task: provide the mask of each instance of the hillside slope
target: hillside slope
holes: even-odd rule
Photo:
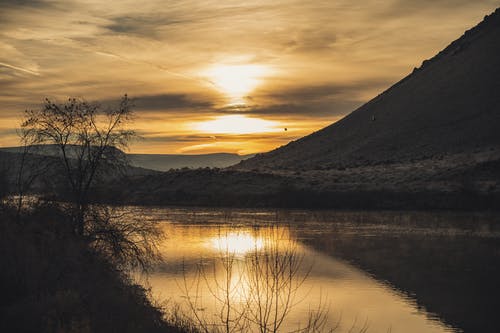
[[[422,66],[387,90],[341,120],[319,131],[265,154],[261,154],[235,165],[236,169],[274,169],[305,170],[338,168],[408,161],[437,157],[447,154],[483,150],[500,146],[500,8],[431,59],[423,62]]]

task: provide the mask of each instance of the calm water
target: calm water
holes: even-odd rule
[[[336,327],[335,332],[405,332],[498,332],[500,328],[495,317],[498,310],[500,292],[496,282],[500,276],[500,221],[495,215],[476,214],[372,212],[324,212],[241,210],[165,209],[133,208],[133,213],[160,222],[166,236],[160,246],[165,262],[157,267],[146,283],[157,300],[178,305],[183,313],[202,322],[208,327],[215,326],[233,329],[244,327],[249,331],[256,331],[259,324],[273,327],[278,323],[281,332],[289,332],[305,326],[312,317],[323,323],[321,331]]]

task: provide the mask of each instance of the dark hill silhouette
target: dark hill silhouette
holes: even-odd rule
[[[52,144],[42,144],[38,145],[31,145],[26,148],[29,153],[33,155],[45,156],[56,157],[62,157],[62,153],[60,147],[56,145]],[[26,149],[23,147],[0,147],[0,152],[12,153],[17,154],[21,154]],[[79,153],[80,149],[78,146],[68,145],[66,148],[66,154],[71,158],[73,158]],[[114,147],[108,146],[110,154],[119,155],[121,159],[127,155],[120,149]]]
[[[384,92],[339,121],[319,131],[265,154],[260,154],[237,165],[237,169],[321,169],[363,166],[376,164],[405,162],[448,154],[460,153],[500,146],[500,8],[431,59],[423,62],[422,66]]]
[[[161,171],[167,171],[171,169],[175,169],[187,167],[190,168],[198,168],[211,167],[224,168],[235,164],[243,160],[255,156],[253,155],[241,155],[229,153],[195,154],[191,155],[175,154],[128,154],[118,149],[114,148],[115,153],[119,154],[128,159],[132,167]],[[33,154],[47,156],[59,156],[60,152],[59,148],[53,145],[38,145],[29,150]],[[0,148],[0,152],[19,153],[23,153],[23,147],[8,147],[4,148]],[[70,156],[75,153],[75,149],[69,149]]]
[[[233,165],[243,160],[255,156],[253,155],[241,155],[229,153],[214,153],[210,154],[198,154],[194,155],[172,154],[127,154],[128,157],[132,166],[140,167],[160,171],[167,171],[171,169],[184,168],[184,167],[193,168],[213,167],[222,168]]]

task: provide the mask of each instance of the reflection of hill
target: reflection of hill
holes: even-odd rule
[[[348,225],[338,225],[320,234],[305,239],[309,245],[318,250],[349,261],[372,274],[378,279],[387,281],[416,300],[419,305],[431,313],[435,313],[446,322],[467,332],[498,332],[497,312],[500,307],[500,290],[498,286],[498,277],[500,273],[500,238],[496,237],[482,237],[472,231],[487,232],[493,227],[498,230],[498,217],[489,224],[472,215],[463,217],[455,214],[448,219],[444,215],[438,222],[434,222],[435,217],[429,214],[418,215],[411,219],[411,214],[387,213],[394,221],[387,224],[378,225],[372,213],[356,218]],[[408,228],[404,228],[410,220],[413,224]],[[466,227],[465,231],[450,228]],[[427,229],[418,226],[421,222]]]

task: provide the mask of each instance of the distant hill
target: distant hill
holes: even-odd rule
[[[0,187],[4,186],[8,189],[0,189],[0,193],[3,191],[7,192],[14,191],[16,187],[16,183],[22,163],[24,167],[24,177],[36,179],[30,190],[37,191],[50,191],[54,188],[62,185],[65,181],[64,177],[65,173],[61,160],[57,157],[59,153],[56,151],[54,146],[49,146],[45,147],[37,147],[38,149],[32,149],[27,155],[23,155],[21,147],[0,148]],[[133,166],[128,166],[125,168],[120,168],[120,170],[103,170],[105,179],[111,182],[116,180],[125,176],[142,176],[156,174],[160,172]],[[70,151],[69,156],[72,156]]]
[[[167,171],[171,169],[186,168],[196,168],[213,167],[224,168],[238,163],[243,160],[255,156],[253,155],[242,155],[227,153],[219,153],[192,155],[170,154],[129,154],[119,151],[127,157],[132,167],[161,171]],[[31,153],[45,156],[58,156],[60,153],[59,148],[53,145],[38,145],[29,150]],[[0,152],[19,153],[23,151],[23,147],[8,147],[4,148],[0,148]],[[69,151],[70,157],[72,153],[71,148]]]
[[[308,170],[346,168],[379,164],[390,164],[437,157],[447,154],[461,153],[500,147],[500,8],[431,59],[423,62],[422,66],[384,92],[339,121],[319,131],[265,154],[261,154],[237,164],[236,169],[275,170]]]
[[[317,208],[368,209],[499,209],[500,195],[500,10],[496,10],[482,22],[392,87],[341,120],[321,130],[273,151],[244,160],[233,166],[221,169],[182,169],[188,167],[225,166],[247,157],[228,154],[196,155],[128,155],[133,165],[158,170],[177,169],[166,172],[130,173],[128,178],[100,183],[98,201],[126,204]]]
[[[57,157],[62,155],[60,148],[54,144],[40,144],[38,145],[33,145],[26,147],[26,148],[30,154],[46,156],[50,156]],[[24,147],[0,147],[0,152],[17,153],[23,153],[25,149]],[[66,153],[70,158],[75,156],[77,152],[77,146],[67,145],[66,149]],[[113,147],[110,151],[112,150],[114,154],[126,154],[118,148]]]
[[[131,164],[134,166],[161,171],[167,171],[171,169],[176,169],[185,167],[192,168],[213,167],[224,168],[238,163],[245,159],[255,156],[253,155],[241,155],[226,153],[215,153],[213,154],[187,155],[163,154],[128,154],[129,159]]]

